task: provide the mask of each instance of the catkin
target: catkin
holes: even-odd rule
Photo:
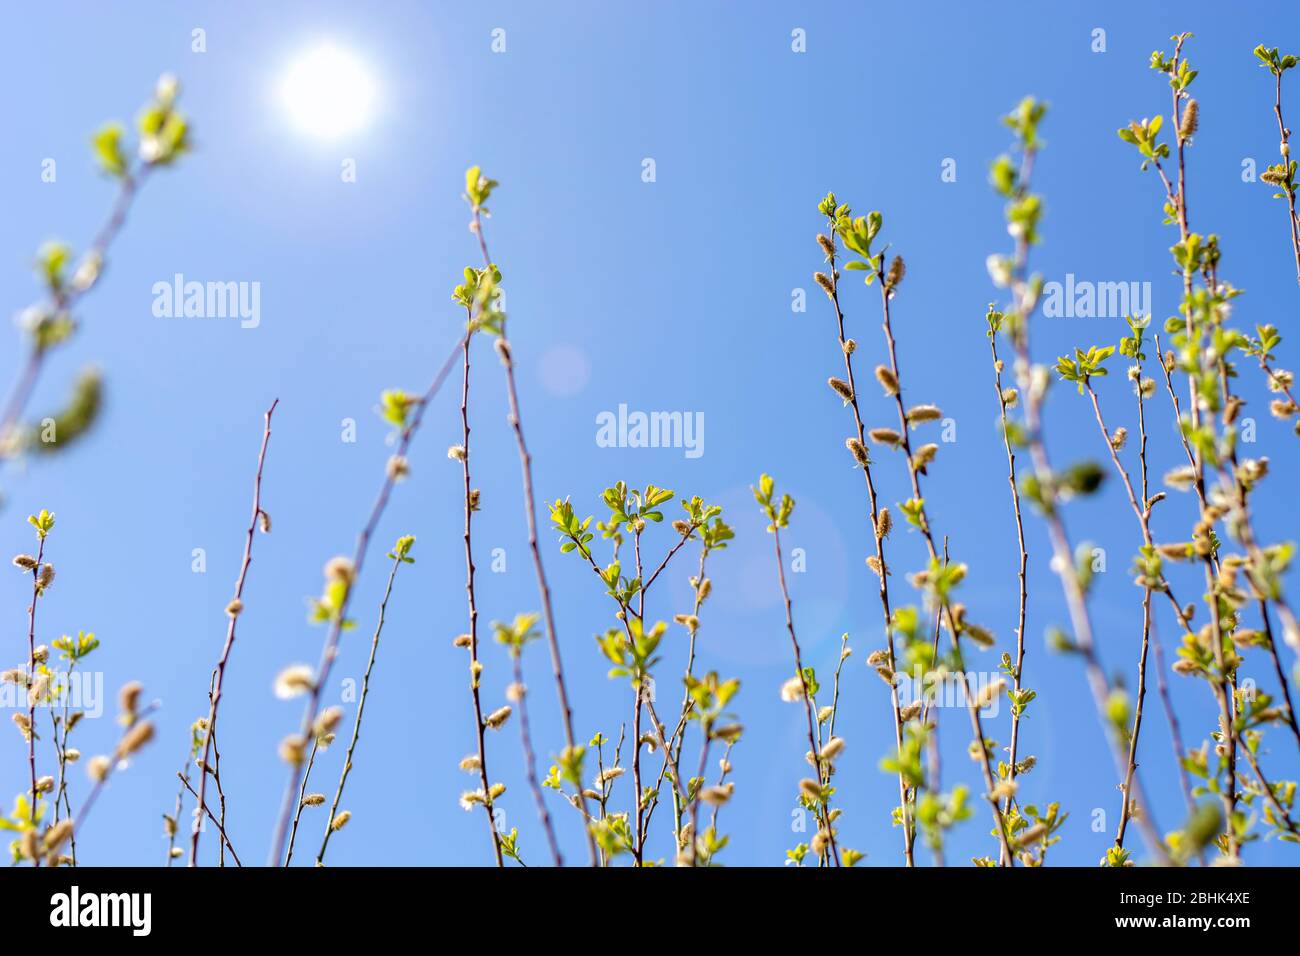
[[[891,264],[886,280],[886,287],[891,290],[895,289],[900,284],[904,277],[906,269],[904,261],[901,256],[895,256]]]
[[[144,720],[136,723],[127,731],[119,742],[117,749],[117,754],[120,759],[127,757],[139,750],[153,738],[155,728],[151,721]]]
[[[1181,140],[1189,138],[1197,131],[1199,123],[1199,106],[1197,100],[1189,99],[1184,112],[1178,133]]]

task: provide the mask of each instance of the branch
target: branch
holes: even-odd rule
[[[201,774],[197,795],[200,808],[206,812],[207,808],[205,800],[208,762],[216,727],[226,668],[235,639],[237,621],[243,609],[242,593],[252,558],[252,545],[256,529],[263,514],[261,506],[261,485],[264,465],[271,432],[271,419],[278,402],[277,397],[264,414],[264,430],[255,473],[251,518],[246,531],[243,555],[233,597],[226,609],[228,620],[226,639],[217,663],[210,698],[210,706],[201,749]],[[197,867],[197,856],[201,830],[201,817],[196,815],[191,840],[189,867]]]
[[[464,542],[469,629],[469,646],[471,661],[471,691],[478,756],[479,773],[484,797],[484,811],[489,828],[496,865],[503,868],[504,864],[499,835],[496,828],[491,790],[487,768],[484,724],[479,686],[478,632],[477,627],[478,614],[475,591],[475,569],[472,544],[472,516],[477,507],[477,493],[472,489],[469,460],[470,452],[470,428],[468,414],[470,383],[470,336],[463,343],[463,384],[460,410],[462,425],[462,446],[464,453],[461,458],[464,487]],[[467,318],[472,324],[473,318],[472,308],[467,307]]]
[[[385,478],[365,524],[358,536],[351,563],[351,580],[331,621],[315,679],[305,707],[300,736],[304,746],[318,715],[321,693],[327,681],[337,654],[338,643],[356,582],[360,577],[372,536],[387,507],[397,476],[392,470],[386,470]],[[426,410],[449,375],[455,359],[473,329],[472,323],[444,361],[427,390],[415,406],[409,422],[401,431],[395,457],[404,459],[413,438],[420,428]],[[294,809],[294,798],[302,773],[302,760],[291,761],[291,768],[282,799],[269,859],[269,865],[279,865],[284,849],[289,825]]]
[[[396,552],[379,609],[377,623],[372,639],[369,656],[363,679],[352,735],[346,752],[338,785],[331,806],[320,849],[316,858],[316,865],[321,866],[331,836],[334,831],[334,824],[347,779],[353,767],[353,758],[359,737],[364,710],[368,695],[369,683],[375,662],[381,633],[384,626],[387,606],[398,567],[403,563],[403,556]]]
[[[11,391],[0,414],[0,443],[7,442],[32,395],[42,369],[48,348],[32,344],[22,371]],[[134,173],[127,171],[121,177],[119,191],[108,218],[97,234],[87,254],[103,261],[108,249],[124,224],[134,199],[152,167],[148,165],[140,165]],[[70,287],[53,292],[48,303],[51,312],[69,311],[88,290],[89,286],[85,289]]]
[[[185,776],[178,772],[177,776],[180,780],[183,788],[191,793],[218,831],[224,846],[228,849],[237,866],[242,868],[242,864],[222,824],[213,814],[210,808],[203,804],[199,795],[194,790]],[[178,797],[178,807],[180,802]]]
[[[566,744],[571,752],[576,751],[576,739],[573,729],[572,712],[566,687],[550,591],[538,543],[531,456],[528,450],[521,421],[511,348],[505,333],[505,320],[503,316],[501,323],[501,334],[496,346],[505,371],[509,408],[509,421],[515,436],[521,467],[524,502],[530,550],[537,582]],[[481,207],[473,206],[472,230],[478,239],[485,268],[491,269],[493,265],[483,233]],[[591,866],[598,865],[598,853],[594,837],[588,828],[584,827]],[[577,800],[584,818],[589,818],[582,786],[578,784]]]
[[[888,667],[892,673],[896,672],[896,653],[888,581],[888,569],[883,542],[888,531],[881,526],[881,511],[865,442],[865,428],[859,405],[852,357],[855,347],[850,345],[845,333],[845,319],[838,296],[839,273],[836,264],[837,249],[833,219],[829,215],[827,243],[823,245],[830,267],[830,273],[824,290],[831,302],[836,316],[839,348],[844,361],[845,373],[851,396],[848,403],[852,410],[858,448],[862,449],[862,459],[857,462],[864,475],[875,546],[875,573],[878,579],[878,595],[882,610]],[[898,777],[902,823],[905,866],[914,866],[915,825],[910,815],[909,806],[911,799],[905,777],[900,773]],[[890,693],[896,751],[901,750],[903,743],[903,719],[896,681],[890,681]]]

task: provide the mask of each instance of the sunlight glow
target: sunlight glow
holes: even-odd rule
[[[323,138],[335,138],[362,128],[369,119],[375,92],[373,81],[363,65],[347,51],[327,43],[308,52],[292,64],[285,77],[281,90],[282,100],[296,124],[306,133]]]

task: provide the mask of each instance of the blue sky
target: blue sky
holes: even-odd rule
[[[162,703],[159,739],[112,782],[79,846],[86,862],[159,863],[190,722],[202,712],[240,554],[263,410],[279,397],[263,492],[275,529],[257,540],[220,723],[232,837],[243,858],[263,860],[285,776],[275,748],[301,714],[270,691],[283,665],[316,660],[323,635],[304,615],[326,558],[350,550],[382,475],[388,431],[373,411],[383,388],[423,389],[460,327],[448,290],[477,255],[460,197],[465,167],[478,162],[500,183],[488,236],[503,271],[540,504],[560,496],[601,517],[599,490],[617,480],[659,484],[724,505],[738,541],[710,561],[715,595],[704,608],[698,667],[743,680],[735,708],[748,731],[733,755],[737,797],[722,813],[730,864],[776,864],[799,838],[789,823],[804,753],[802,711],[777,699],[791,666],[770,547],[747,487],[766,470],[799,500],[786,546],[805,549],[807,571],[789,576],[807,661],[829,674],[844,631],[856,651],[843,676],[842,839],[878,866],[900,862],[899,835],[888,823],[897,783],[876,769],[892,738],[885,687],[862,662],[881,639],[861,482],[842,446],[850,421],[824,383],[839,367],[832,317],[815,287],[817,202],[830,188],[861,212],[878,208],[909,273],[893,310],[908,400],[936,402],[958,426],[928,478],[933,523],[971,570],[962,597],[1006,649],[1013,646],[1016,552],[982,316],[994,291],[983,262],[1007,241],[985,168],[1009,139],[998,118],[1028,92],[1051,104],[1037,180],[1048,208],[1036,264],[1048,280],[1151,281],[1157,319],[1177,308],[1157,185],[1113,130],[1168,107],[1168,89],[1146,61],[1174,32],[1191,31],[1202,127],[1188,161],[1192,227],[1221,235],[1224,276],[1247,291],[1236,315],[1282,328],[1281,365],[1295,366],[1296,288],[1282,210],[1266,186],[1241,181],[1242,161],[1273,162],[1277,149],[1269,78],[1250,53],[1259,41],[1295,49],[1298,23],[1208,4],[1002,3],[996,15],[956,2],[910,5],[663,3],[650,6],[390,3],[376,10],[343,3],[106,5],[54,2],[12,10],[0,41],[0,118],[11,146],[0,154],[0,289],[14,314],[36,298],[30,259],[40,241],[59,236],[82,248],[106,214],[113,190],[92,168],[86,137],[104,119],[132,117],[163,70],[179,74],[198,150],[144,189],[101,283],[81,306],[82,332],[50,361],[31,410],[51,408],[80,364],[98,362],[108,381],[106,413],[92,437],[66,454],[4,472],[3,539],[11,551],[28,548],[26,514],[45,506],[59,515],[48,553],[60,576],[39,610],[40,640],[92,629],[108,693],[136,678]],[[446,389],[431,410],[377,542],[415,533],[417,564],[399,574],[347,798],[354,819],[331,845],[331,863],[487,863],[484,827],[456,806],[473,734],[463,656],[450,642],[465,626],[459,468],[444,453],[459,437],[458,389]],[[1022,752],[1039,756],[1021,797],[1070,811],[1055,861],[1093,866],[1110,841],[1120,796],[1078,662],[1045,651],[1044,629],[1067,621],[1041,522],[1031,519],[1027,683],[1040,692],[1022,729]],[[472,389],[482,621],[537,608],[500,368],[484,342],[478,342]],[[610,605],[590,573],[543,534],[579,735],[616,734],[632,708],[625,684],[608,680],[591,636],[608,626]],[[274,97],[288,64],[325,39],[350,50],[374,72],[381,107],[365,132],[329,143],[303,136]],[[1133,685],[1141,600],[1127,570],[1140,539],[1118,482],[1070,508],[1071,529],[1108,552],[1092,605],[1104,663]],[[1295,537],[1296,440],[1268,412],[1257,372],[1244,368],[1240,382],[1275,474],[1258,496],[1269,540]],[[180,273],[192,280],[260,282],[262,323],[154,317],[151,287]],[[598,448],[596,415],[627,407],[704,413],[705,450]],[[512,725],[490,737],[489,762],[529,863],[546,859]],[[1162,830],[1180,824],[1183,809],[1164,718],[1149,694],[1140,768]],[[1103,453],[1084,399],[1059,387],[1048,408],[1054,453],[1059,461]],[[1047,319],[1036,328],[1039,357],[1120,338],[1120,319]],[[360,678],[383,579],[376,548],[335,678]],[[527,655],[533,723],[543,758],[562,744],[543,646]],[[849,329],[870,365],[881,352],[877,296],[846,282]],[[1205,685],[1170,677],[1185,737],[1198,745],[1214,725]],[[943,712],[945,782],[976,783],[963,713]],[[18,574],[0,577],[11,667],[20,663],[26,596]],[[665,619],[686,610],[695,555],[681,555],[649,612]],[[25,747],[12,731],[0,737],[0,791],[23,789]],[[1178,463],[1166,407],[1158,401],[1150,454],[1156,474]],[[994,852],[982,814],[956,831],[949,858]],[[1156,536],[1185,537],[1194,509],[1181,497],[1157,512]],[[508,661],[485,643],[485,701],[502,703]],[[1102,390],[1111,424],[1129,424],[1132,397],[1118,376]],[[877,456],[885,501],[907,497],[902,461]],[[107,750],[115,730],[108,717],[78,727],[83,753]],[[1265,758],[1275,779],[1300,772],[1278,729]],[[552,809],[569,856],[581,856],[578,820],[558,801]],[[892,544],[896,569],[919,567],[922,542],[898,530]],[[17,332],[4,332],[0,372],[7,382],[18,366]],[[890,423],[891,407],[873,394],[863,406],[871,425]],[[1259,863],[1293,860],[1273,842],[1247,850]],[[325,759],[317,787],[332,792],[342,748]],[[664,674],[680,665],[685,634],[672,629]],[[1170,657],[1178,635],[1163,607],[1157,629]],[[1269,688],[1267,658],[1254,655],[1245,670]],[[809,289],[807,312],[791,313],[792,289]],[[325,819],[319,810],[303,824],[313,844]],[[207,573],[191,572],[192,549],[206,549]],[[490,572],[490,549],[504,548],[506,571]],[[358,421],[356,443],[339,439],[344,418]],[[506,30],[506,53],[490,51],[492,29]],[[57,160],[57,182],[41,182],[43,159]],[[791,52],[793,29],[806,30],[807,53]],[[206,53],[191,52],[193,29],[206,30]],[[943,160],[956,160],[956,182],[941,181]],[[656,181],[642,182],[643,159],[655,159]],[[1006,742],[1005,710],[988,732]],[[996,670],[995,651],[971,666]]]

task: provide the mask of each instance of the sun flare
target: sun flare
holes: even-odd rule
[[[286,73],[281,90],[282,101],[298,127],[304,132],[317,137],[332,139],[357,131],[366,125],[371,115],[375,91],[373,80],[363,64],[350,53],[330,43],[325,43],[306,53],[292,64]]]

